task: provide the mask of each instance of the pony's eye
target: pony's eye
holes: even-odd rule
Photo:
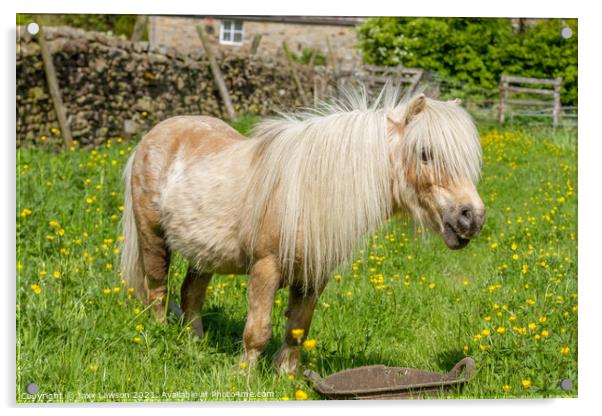
[[[421,154],[421,159],[423,163],[428,163],[431,159],[431,155],[429,151],[425,149],[422,149]]]

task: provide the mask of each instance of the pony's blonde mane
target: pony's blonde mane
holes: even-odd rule
[[[392,212],[392,185],[391,156],[387,117],[392,112],[402,112],[412,97],[398,98],[395,88],[387,85],[371,104],[364,89],[354,92],[348,92],[342,100],[322,104],[315,109],[296,114],[281,114],[280,118],[266,120],[257,125],[251,135],[259,141],[255,157],[255,167],[248,192],[252,208],[250,221],[253,239],[258,236],[268,209],[276,213],[280,239],[279,262],[284,277],[289,283],[301,277],[304,291],[322,286],[336,267],[347,260],[367,233],[381,227]],[[437,161],[437,171],[442,174],[448,170],[454,177],[475,175],[472,145],[454,146],[443,142],[450,136],[440,124],[449,122],[453,128],[466,128],[452,119],[455,110],[445,110],[446,105],[462,110],[457,104],[436,102],[430,99],[421,120],[408,130],[408,149],[416,150],[428,145]],[[297,254],[302,270],[293,270]],[[463,160],[463,153],[470,153],[469,161]],[[251,240],[251,252],[258,241]],[[443,134],[441,141],[434,136]]]

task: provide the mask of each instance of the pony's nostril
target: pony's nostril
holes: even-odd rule
[[[458,219],[458,223],[460,227],[466,230],[468,230],[472,228],[474,216],[473,211],[471,207],[466,206],[461,208]]]

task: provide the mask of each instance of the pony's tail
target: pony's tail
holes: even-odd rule
[[[144,279],[144,275],[138,242],[138,231],[136,225],[133,209],[133,205],[131,183],[131,174],[133,162],[135,155],[135,150],[130,157],[126,165],[123,176],[125,184],[124,203],[124,207],[121,225],[123,239],[121,245],[121,257],[120,266],[123,278],[126,282],[128,288],[133,288],[136,296],[142,300],[145,300]]]

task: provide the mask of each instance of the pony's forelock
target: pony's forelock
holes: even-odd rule
[[[481,149],[479,135],[475,125],[467,111],[455,102],[444,102],[427,98],[425,110],[416,116],[414,120],[406,126],[403,142],[405,161],[406,165],[415,164],[417,175],[420,175],[423,166],[421,157],[424,151],[428,159],[428,164],[436,182],[458,182],[469,179],[474,185],[479,180],[481,168]]]

